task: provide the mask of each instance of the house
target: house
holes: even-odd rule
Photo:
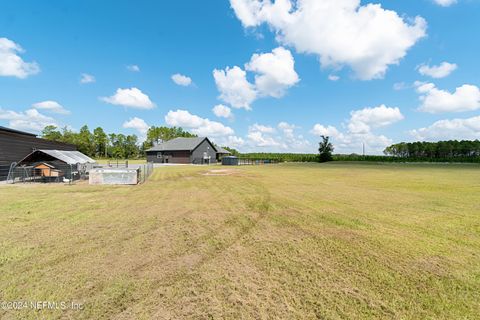
[[[159,144],[147,150],[146,149],[147,161],[150,162],[160,163],[201,164],[216,163],[217,149],[207,137],[201,137],[187,138],[179,137]]]
[[[18,162],[36,149],[50,149],[74,151],[76,150],[76,146],[69,144],[38,138],[35,134],[16,130],[0,126],[0,180],[5,180],[8,174],[11,163]]]

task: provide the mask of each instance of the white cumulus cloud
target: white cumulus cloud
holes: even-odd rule
[[[319,124],[315,124],[311,131],[310,131],[313,135],[318,136],[327,136],[332,137],[334,138],[339,136],[341,134],[340,133],[336,127],[329,125],[330,126],[326,126]]]
[[[355,110],[350,113],[350,118],[347,124],[347,132],[342,132],[333,126],[327,126],[320,124],[315,124],[310,132],[316,136],[328,136],[332,138],[337,152],[342,153],[361,153],[364,145],[367,153],[381,154],[385,148],[393,143],[387,136],[375,134],[373,129],[388,126],[405,118],[398,108],[391,108],[381,104],[379,107]]]
[[[419,109],[421,111],[431,113],[454,112],[458,112],[471,111],[480,109],[480,90],[476,85],[465,84],[459,87],[457,87],[453,93],[447,92],[449,91],[439,89],[432,83],[416,82],[417,91],[420,95],[421,105]]]
[[[240,147],[244,145],[245,143],[244,139],[240,138],[242,137],[232,136],[228,136],[227,139],[227,141],[225,145],[235,147]]]
[[[281,142],[270,135],[276,131],[274,127],[264,125],[256,124],[249,127],[247,137],[252,147],[276,147],[281,145]]]
[[[480,116],[463,119],[448,119],[437,121],[430,126],[410,131],[410,134],[417,140],[426,140],[430,141],[447,140],[459,140],[463,139],[468,140],[480,139]]]
[[[232,68],[227,67],[225,70],[220,70],[214,69],[213,74],[216,85],[220,93],[219,98],[233,107],[238,108],[244,108],[248,110],[251,109],[250,105],[257,97],[257,93],[255,90],[253,85],[246,80],[246,72],[236,65]]]
[[[135,72],[140,72],[140,67],[137,65],[127,65],[127,67],[126,67],[128,71]]]
[[[251,105],[257,98],[269,96],[276,98],[280,98],[286,93],[287,89],[297,84],[300,80],[294,68],[295,61],[290,51],[282,47],[274,48],[271,53],[253,54],[249,62],[245,64],[245,71],[240,67],[236,66],[222,70],[214,70],[213,75],[220,94],[219,98],[233,107],[240,108],[251,109]],[[248,81],[247,76],[247,71],[253,73],[255,81],[253,84]]]
[[[225,146],[235,148],[239,148],[243,147],[246,143],[244,139],[240,137],[233,135],[225,137],[213,137],[212,140],[215,143],[220,146]]]
[[[393,140],[389,138],[384,135],[369,132],[367,133],[357,134],[353,133],[347,134],[342,136],[335,141],[339,142],[336,144],[337,148],[337,152],[342,153],[354,153],[361,154],[365,148],[365,154],[383,154],[385,148],[393,144]]]
[[[380,105],[380,106],[372,108],[365,108],[360,110],[352,111],[350,120],[348,124],[348,128],[350,132],[355,133],[365,133],[370,132],[372,128],[384,127],[404,119],[404,117],[401,113],[399,108],[391,108],[384,105]]]
[[[236,15],[245,27],[256,27],[266,23],[276,34],[277,41],[284,45],[293,46],[299,53],[314,54],[318,56],[322,67],[338,68],[346,65],[351,67],[358,78],[365,80],[382,78],[390,65],[398,64],[412,46],[420,39],[426,35],[427,22],[422,18],[418,16],[412,19],[403,18],[395,11],[383,9],[380,4],[369,4],[361,5],[361,0],[304,0],[300,1],[288,0],[229,0]]]
[[[54,118],[41,114],[38,110],[34,109],[29,109],[23,112],[18,112],[10,110],[5,110],[0,107],[0,120],[8,120],[8,127],[21,130],[26,130],[39,131],[43,130],[45,126],[49,125],[53,125],[58,126]]]
[[[137,130],[142,136],[146,136],[147,132],[150,127],[143,119],[137,117],[133,117],[123,123],[123,128],[129,128]]]
[[[253,124],[255,125],[250,126],[250,130],[252,131],[256,131],[264,133],[273,133],[276,131],[274,127],[262,125],[255,123],[257,124]]]
[[[299,82],[299,78],[294,68],[295,61],[290,51],[282,47],[274,48],[271,53],[258,54],[254,54],[251,58],[250,62],[245,65],[246,70],[255,73],[255,83],[256,89],[260,95],[267,96],[271,96],[275,98],[279,98],[283,96],[287,89]]]
[[[96,80],[94,76],[90,74],[84,73],[81,74],[80,83],[83,84],[94,83]]]
[[[328,77],[329,80],[332,81],[336,81],[340,80],[340,77],[336,75],[332,74],[331,73]]]
[[[173,126],[177,126],[185,128],[194,133],[200,136],[226,136],[234,134],[234,130],[231,128],[222,124],[222,123],[210,120],[206,118],[202,118],[196,115],[191,114],[188,110],[178,110],[174,111],[170,110],[165,117],[165,121],[168,125]]]
[[[439,65],[433,66],[428,66],[430,65],[423,64],[419,66],[418,70],[421,75],[428,76],[434,78],[442,78],[446,77],[456,70],[458,66],[454,64],[447,62],[443,62]]]
[[[450,6],[457,3],[457,0],[433,0],[435,3],[441,6],[446,7]]]
[[[394,83],[393,88],[395,91],[399,91],[408,89],[412,87],[413,86],[404,82],[396,82],[398,83]]]
[[[189,77],[178,73],[171,76],[172,81],[178,85],[183,86],[188,86],[192,84],[192,79]]]
[[[134,108],[143,109],[151,109],[155,107],[155,105],[146,94],[145,94],[139,89],[134,87],[129,89],[128,88],[124,89],[121,88],[117,89],[115,94],[109,97],[105,97],[99,98],[103,101],[110,104],[117,105]]]
[[[52,100],[46,100],[48,101],[44,101],[33,104],[32,106],[34,109],[38,109],[48,111],[53,113],[62,114],[69,114],[70,112],[57,102]]]
[[[255,147],[274,147],[279,146],[282,144],[281,143],[272,137],[265,134],[259,131],[255,131],[251,130],[252,131],[249,131],[247,136],[249,140],[253,143]]]
[[[317,123],[310,132],[316,136],[329,136],[333,142],[336,153],[355,153],[360,154],[363,150],[364,145],[367,154],[381,154],[385,148],[393,143],[394,141],[383,135],[378,135],[372,132],[365,132],[359,133],[349,132],[343,133],[333,126],[325,126]]]
[[[19,54],[24,53],[24,51],[21,46],[11,40],[7,38],[0,38],[0,76],[11,76],[19,78],[25,78],[31,75],[39,73],[40,71],[39,65],[35,62],[26,62],[21,58]]]
[[[296,134],[295,130],[299,128],[296,125],[283,121],[277,124],[276,128],[271,126],[263,125],[257,123],[249,127],[247,136],[248,142],[247,144],[251,151],[259,151],[258,148],[262,151],[275,152],[311,152],[311,146],[309,141],[305,139],[302,135]]]
[[[299,127],[293,124],[288,123],[284,121],[278,123],[277,128],[284,134],[280,138],[282,141],[282,146],[284,150],[292,150],[298,152],[298,151],[303,152],[310,151],[310,142],[303,137],[303,135],[297,134],[296,131]]]
[[[214,106],[212,110],[213,112],[217,117],[231,119],[233,118],[233,114],[231,108],[221,104]]]

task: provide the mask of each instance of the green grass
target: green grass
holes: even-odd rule
[[[480,165],[330,163],[326,164],[288,164],[228,168],[228,176],[216,171],[225,167],[158,167],[147,183],[135,187],[74,185],[21,185],[0,187],[0,300],[72,301],[84,304],[83,310],[0,311],[0,318],[36,319],[40,317],[74,319],[368,319],[476,319],[480,313]]]

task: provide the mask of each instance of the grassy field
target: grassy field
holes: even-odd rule
[[[480,165],[404,165],[356,163],[333,163],[329,164],[288,164],[232,168],[227,172],[212,171],[223,167],[158,167],[147,183],[135,187],[74,185],[0,186],[0,301],[63,301],[81,303],[83,310],[0,310],[0,318],[11,319],[63,318],[68,319],[400,319],[479,319],[480,308]]]

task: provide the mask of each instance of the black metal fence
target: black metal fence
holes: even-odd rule
[[[116,159],[112,160],[108,160],[106,166],[109,167],[114,167],[118,168],[123,167],[128,168],[129,166],[129,161],[127,160],[123,160]]]
[[[264,165],[275,164],[280,163],[280,161],[271,159],[257,160],[250,159],[246,158],[239,158],[238,161],[238,165]]]

